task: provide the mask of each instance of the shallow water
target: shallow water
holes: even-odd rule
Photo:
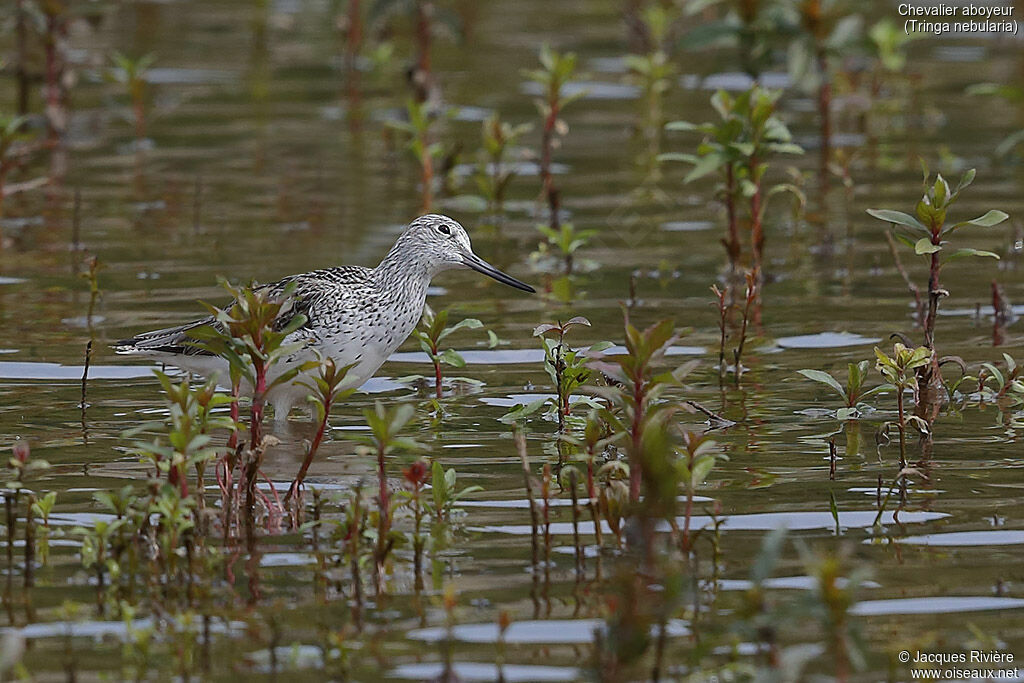
[[[544,594],[534,593],[521,465],[502,416],[511,405],[550,395],[533,329],[540,322],[584,314],[594,327],[572,333],[579,344],[622,340],[620,309],[632,274],[639,273],[633,319],[642,325],[668,316],[690,331],[674,349],[676,360],[701,359],[683,393],[738,424],[714,436],[729,459],[716,466],[696,503],[693,529],[707,526],[715,504],[721,505],[721,588],[713,609],[725,618],[738,610],[761,539],[780,525],[811,548],[849,550],[849,565],[868,567],[871,579],[852,611],[867,645],[867,681],[885,677],[895,650],[926,637],[955,644],[985,632],[1024,658],[1024,605],[1019,548],[1024,539],[1019,428],[992,407],[939,416],[929,480],[912,485],[905,509],[873,530],[880,475],[883,498],[896,468],[893,448],[876,453],[872,434],[895,414],[892,394],[878,397],[860,422],[861,451],[847,454],[833,395],[795,372],[816,367],[840,376],[896,331],[914,334],[906,289],[889,256],[881,225],[863,211],[873,207],[911,208],[919,196],[919,153],[950,177],[978,166],[978,179],[956,210],[967,219],[994,207],[1024,217],[1024,169],[992,163],[991,149],[1022,123],[1019,108],[963,94],[971,82],[1005,81],[1022,68],[1021,43],[978,36],[919,40],[912,47],[912,67],[921,77],[911,98],[894,85],[866,137],[852,116],[837,117],[837,142],[864,146],[853,164],[854,192],[834,191],[821,225],[793,225],[781,202],[768,214],[769,287],[741,389],[718,389],[718,324],[708,288],[722,274],[723,254],[710,184],[682,185],[683,166],[671,166],[652,181],[638,129],[642,111],[636,86],[625,81],[620,56],[626,49],[618,3],[475,2],[466,44],[438,43],[435,61],[448,105],[468,108],[443,126],[444,137],[477,149],[481,116],[494,109],[513,122],[537,121],[529,84],[519,75],[546,39],[578,51],[588,75],[572,87],[587,94],[564,114],[570,130],[555,158],[564,211],[579,228],[599,231],[583,255],[598,267],[577,277],[572,303],[515,292],[467,271],[444,274],[431,290],[430,305],[481,320],[507,344],[488,350],[486,335],[466,330],[451,338],[468,363],[453,373],[481,382],[446,395],[442,425],[423,420],[414,430],[430,456],[458,470],[460,484],[484,487],[466,503],[457,540],[437,571],[459,589],[452,667],[462,680],[494,680],[498,613],[511,617],[502,675],[506,681],[577,680],[591,664],[590,644],[606,613],[599,599],[577,597],[572,547],[555,547]],[[400,74],[365,76],[361,127],[351,126],[330,2],[242,3],[183,1],[121,5],[71,40],[81,78],[75,86],[66,177],[46,190],[6,200],[4,227],[13,244],[0,255],[0,446],[21,438],[54,466],[34,479],[37,489],[59,491],[51,567],[37,571],[32,624],[20,610],[11,617],[30,644],[25,668],[45,680],[59,677],[70,655],[81,672],[118,677],[124,623],[100,619],[70,529],[108,520],[91,496],[149,474],[125,448],[121,431],[164,414],[152,368],[112,354],[106,344],[135,332],[188,320],[203,311],[196,300],[224,301],[215,277],[264,280],[339,263],[375,264],[419,206],[416,167],[376,123],[400,110],[407,94]],[[233,622],[215,627],[216,678],[271,669],[307,671],[323,668],[322,634],[345,627],[344,609],[312,603],[313,557],[298,534],[285,535],[261,545],[265,604],[283,630],[279,641]],[[348,641],[361,680],[433,678],[442,672],[448,631],[436,588],[414,600],[407,570],[395,579],[397,598],[371,611],[367,637]],[[1009,326],[1003,347],[993,348],[990,282],[998,279],[1011,301],[1024,301],[1024,275],[1013,255],[1000,262],[962,260],[947,267],[938,337],[944,355],[960,355],[973,367],[1007,352],[1021,360],[1020,323]],[[308,480],[335,498],[373,474],[374,462],[350,438],[375,400],[426,404],[430,394],[399,378],[433,372],[417,344],[409,341],[364,389],[335,410],[332,433]],[[544,283],[527,258],[536,245],[536,161],[522,158],[500,227],[465,209],[450,210],[470,230],[477,253],[523,280]],[[147,150],[135,153],[128,106],[96,68],[111,48],[157,54]],[[748,87],[727,53],[686,55],[664,108],[670,119],[707,120],[710,90]],[[79,407],[89,292],[70,244],[72,191],[82,191],[81,245],[104,264],[84,425]],[[295,421],[279,430],[282,443],[267,455],[266,474],[283,491],[300,462],[310,425]],[[780,110],[809,154],[793,162],[809,172],[816,167],[814,102],[794,90],[781,100]],[[791,543],[767,589],[780,598],[811,587]],[[532,418],[528,442],[534,466],[551,459],[552,422]],[[1005,226],[973,232],[971,245],[1005,254],[1015,237]],[[669,658],[679,665],[693,646],[687,623],[670,622]],[[552,506],[551,532],[562,545],[574,531],[567,498]],[[539,16],[558,26],[586,20],[587,34],[574,40],[549,32]],[[792,626],[779,634],[786,643],[819,642],[819,633]],[[837,479],[829,482],[828,439],[839,443]],[[669,134],[662,149],[681,151],[689,139]],[[577,530],[592,545],[593,524],[584,517]],[[62,613],[66,600],[83,605],[76,619]],[[782,88],[789,76],[772,72],[765,82]],[[585,561],[592,579],[596,552],[588,544]],[[703,427],[703,415],[684,416],[689,428]],[[9,109],[14,93],[5,87],[0,103]],[[396,457],[390,469],[396,478],[406,460]],[[903,255],[919,283],[924,272]],[[840,530],[829,509],[834,493]]]

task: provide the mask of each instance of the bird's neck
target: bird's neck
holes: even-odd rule
[[[421,307],[426,295],[426,291],[434,274],[428,263],[423,259],[418,258],[406,251],[398,251],[397,244],[373,271],[373,275],[376,285],[387,298],[394,297],[414,301],[419,300]]]

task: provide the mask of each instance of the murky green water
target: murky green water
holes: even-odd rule
[[[542,41],[578,51],[591,93],[565,113],[571,131],[556,154],[564,208],[578,227],[599,231],[583,255],[598,266],[575,279],[577,297],[569,304],[507,290],[470,272],[440,276],[430,305],[479,318],[508,343],[493,350],[473,331],[453,338],[470,360],[463,373],[483,386],[442,400],[444,419],[417,428],[430,456],[459,471],[460,483],[480,485],[424,594],[414,599],[405,552],[388,601],[368,611],[365,634],[346,636],[357,679],[437,677],[448,637],[436,587],[449,580],[459,591],[453,658],[463,680],[493,679],[498,613],[509,612],[505,680],[570,680],[586,675],[594,629],[607,614],[589,557],[584,582],[575,581],[569,508],[556,508],[550,585],[531,582],[529,528],[520,463],[508,427],[497,420],[511,405],[549,391],[531,330],[543,321],[585,314],[594,324],[578,341],[621,340],[619,301],[627,297],[630,274],[639,273],[634,320],[645,324],[667,316],[693,331],[679,343],[702,362],[684,394],[739,424],[715,436],[728,458],[710,476],[695,524],[704,525],[715,500],[722,508],[720,593],[711,608],[728,623],[765,532],[785,524],[809,548],[848,548],[848,564],[873,571],[854,613],[866,645],[868,679],[908,676],[892,657],[902,648],[945,651],[983,633],[1024,658],[1024,607],[1019,552],[1024,539],[1019,431],[993,408],[940,416],[927,481],[916,480],[897,523],[887,514],[883,534],[873,529],[879,476],[893,480],[896,453],[885,448],[880,466],[872,435],[878,424],[893,417],[891,394],[860,422],[861,452],[846,453],[832,395],[794,374],[801,367],[844,371],[894,331],[914,332],[906,290],[889,256],[881,225],[863,213],[869,207],[909,209],[919,196],[918,154],[949,175],[977,166],[978,179],[957,210],[966,219],[993,207],[1024,217],[1022,167],[992,162],[993,146],[1024,123],[1020,107],[963,94],[975,81],[1019,82],[1024,56],[1015,40],[947,37],[914,43],[909,68],[920,78],[886,84],[865,129],[856,114],[837,115],[838,141],[855,151],[852,191],[834,190],[821,225],[792,224],[781,202],[768,216],[768,285],[759,340],[748,353],[743,388],[718,390],[717,321],[708,289],[722,271],[719,219],[709,184],[682,185],[681,166],[653,179],[641,137],[642,106],[619,58],[627,50],[617,2],[466,2],[466,43],[438,42],[434,62],[447,104],[465,109],[443,127],[444,140],[463,142],[466,164],[479,144],[480,119],[493,109],[516,123],[538,118],[519,69],[533,66]],[[71,36],[76,71],[66,175],[57,185],[7,201],[4,231],[13,241],[1,256],[0,295],[0,445],[22,438],[53,465],[35,487],[60,492],[53,526],[65,532],[31,594],[33,624],[20,605],[8,611],[27,639],[26,669],[41,680],[59,679],[70,666],[83,678],[121,677],[120,621],[102,626],[71,528],[100,511],[91,494],[145,478],[146,468],[125,450],[121,432],[160,413],[162,401],[149,369],[115,357],[105,344],[134,332],[187,320],[200,311],[196,299],[222,300],[215,276],[263,280],[339,263],[375,264],[419,206],[417,167],[380,125],[407,97],[400,69],[363,77],[362,127],[351,126],[331,2],[185,2],[129,4],[101,11],[102,21]],[[214,630],[213,678],[269,670],[268,648],[278,646],[277,665],[317,677],[324,635],[350,623],[344,597],[332,591],[322,604],[312,598],[313,556],[299,534],[265,539],[261,570],[263,599],[249,612],[239,563],[237,611],[250,619]],[[998,263],[961,261],[946,268],[940,351],[974,363],[1020,353],[1020,332],[1011,324],[1003,348],[993,349],[990,282],[998,279],[1011,301],[1024,301],[1024,281],[1015,251]],[[348,437],[373,401],[426,403],[429,396],[384,380],[431,372],[423,356],[405,352],[382,368],[379,379],[335,410],[332,436],[311,472],[310,483],[334,494],[372,476],[374,464]],[[501,226],[484,226],[479,214],[439,203],[469,229],[478,253],[520,278],[540,283],[545,275],[531,271],[538,179],[528,172],[515,179]],[[133,54],[155,52],[148,150],[135,153],[129,108],[98,68],[114,47]],[[678,57],[682,69],[664,103],[669,119],[708,120],[710,87],[742,85],[725,53]],[[81,190],[81,243],[104,263],[85,434],[79,407],[88,290],[70,247],[73,191]],[[298,466],[310,425],[295,421],[267,457],[266,475],[285,486]],[[810,153],[796,164],[816,168],[814,99],[792,90],[779,110]],[[770,593],[785,602],[811,586],[792,543],[785,550]],[[667,661],[680,676],[699,646],[683,622],[670,622]],[[534,465],[551,460],[553,424],[536,418],[530,423],[529,446]],[[1015,239],[1010,227],[976,231],[972,245],[1005,254]],[[822,642],[816,627],[791,621],[780,628],[783,643]],[[829,481],[828,438],[835,433],[840,449],[836,480]],[[715,647],[738,640],[738,659],[754,661],[741,640],[717,635]],[[840,86],[836,103],[842,112],[858,104]],[[662,149],[683,150],[688,139],[669,135]],[[830,491],[838,504],[841,539],[829,510]],[[81,602],[78,616],[68,620],[61,605]],[[10,106],[14,90],[5,82],[0,103]],[[735,655],[707,652],[706,666]],[[818,655],[814,668],[830,672],[827,655]]]

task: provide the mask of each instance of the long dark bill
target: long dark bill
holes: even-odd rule
[[[520,290],[532,293],[536,291],[533,287],[517,279],[510,276],[496,268],[474,254],[463,256],[463,263],[468,267],[476,271],[486,275],[502,283]]]

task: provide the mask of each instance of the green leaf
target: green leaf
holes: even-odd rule
[[[690,131],[697,130],[698,128],[697,124],[686,121],[673,121],[665,124],[664,128],[668,131]]]
[[[895,230],[891,233],[895,239],[901,243],[912,249],[915,247],[915,240],[910,237]]]
[[[866,213],[880,220],[905,226],[928,233],[927,227],[911,215],[899,211],[883,209],[868,209]]]
[[[828,373],[823,371],[812,369],[802,369],[797,372],[809,379],[829,386],[838,393],[841,398],[846,399],[846,391],[837,380]]]
[[[457,368],[461,368],[465,366],[466,362],[462,356],[458,352],[453,349],[445,349],[440,355],[441,361]]]
[[[952,232],[967,225],[972,225],[982,227],[991,227],[1000,224],[1009,218],[1008,214],[999,210],[989,210],[986,214],[968,221],[959,223],[949,228],[946,232]]]
[[[929,237],[923,237],[914,244],[915,253],[919,255],[936,253],[942,249],[942,245],[934,245]]]
[[[684,179],[684,183],[690,183],[715,171],[722,166],[723,160],[719,154],[709,154],[699,158],[694,167]]]
[[[693,466],[691,480],[693,487],[704,481],[714,466],[715,458],[711,455],[707,455],[699,459]]]
[[[1001,259],[998,254],[988,251],[979,250],[971,248],[962,248],[955,251],[945,258],[942,262],[944,264],[960,258],[971,256],[984,257],[988,257],[996,259]]]

